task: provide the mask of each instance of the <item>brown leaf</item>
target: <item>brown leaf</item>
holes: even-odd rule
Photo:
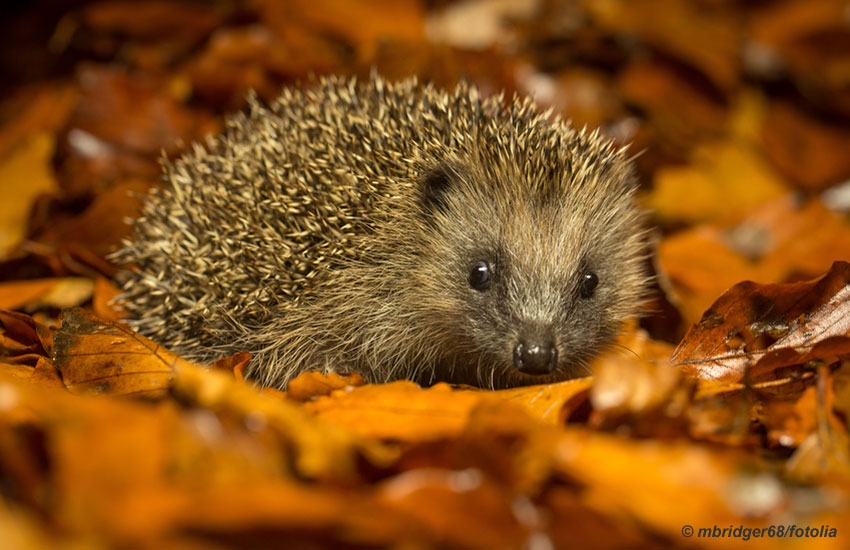
[[[809,386],[796,401],[775,399],[767,402],[765,410],[760,419],[767,429],[767,437],[770,444],[776,446],[797,447],[816,430],[817,414],[816,386]]]
[[[53,135],[39,134],[18,145],[5,157],[0,158],[0,194],[4,198],[0,205],[0,258],[5,257],[26,235],[30,207],[38,195],[55,191],[58,187],[49,162],[55,148]]]
[[[215,105],[222,105],[229,109],[239,109],[244,106],[246,94],[252,91],[267,100],[272,100],[279,92],[279,86],[269,72],[268,62],[279,57],[298,65],[290,71],[282,70],[282,74],[294,73],[294,77],[307,75],[307,69],[299,70],[302,57],[289,55],[285,44],[277,43],[267,28],[259,26],[252,26],[244,28],[221,28],[214,33],[204,49],[186,66],[186,75],[198,95],[206,101]]]
[[[718,296],[735,284],[743,280],[765,280],[765,276],[757,265],[730,247],[722,232],[711,226],[701,225],[663,239],[658,247],[658,261],[666,276],[671,281],[674,294],[668,298],[676,305],[684,320],[688,324],[698,321],[702,314]]]
[[[367,385],[354,388],[351,392],[336,391],[305,404],[305,408],[327,422],[344,427],[361,436],[376,439],[388,439],[410,441],[426,441],[455,436],[462,430],[472,409],[484,399],[494,399],[492,394],[467,390],[453,391],[447,384],[439,384],[424,390],[411,381],[398,381],[382,385]]]
[[[69,122],[69,127],[110,144],[144,155],[158,156],[162,150],[174,151],[181,139],[192,138],[196,129],[196,123],[189,114],[160,87],[155,78],[134,78],[121,70],[88,65],[79,77],[82,89],[82,97]]]
[[[94,292],[92,300],[92,309],[97,316],[103,319],[111,321],[119,321],[127,316],[127,312],[121,309],[114,301],[120,295],[121,291],[113,282],[103,277],[98,277],[95,281]]]
[[[214,370],[219,370],[232,373],[236,380],[244,381],[244,368],[253,356],[248,352],[238,352],[233,355],[219,359],[209,367]]]
[[[774,104],[769,111],[762,130],[762,138],[767,155],[777,168],[789,179],[804,190],[817,191],[850,178],[850,157],[845,153],[850,147],[850,131],[844,126],[816,119],[802,112],[791,105],[783,102]]]
[[[541,507],[550,512],[551,516],[547,531],[555,548],[647,548],[647,535],[635,524],[596,510],[593,506],[586,503],[581,495],[562,486],[554,485],[546,490],[541,498]]]
[[[729,113],[728,107],[714,98],[694,83],[688,75],[681,74],[674,68],[659,62],[653,63],[632,63],[619,75],[617,85],[619,93],[627,104],[633,104],[647,112],[647,117],[654,130],[663,136],[664,145],[686,153],[693,144],[703,140],[707,136],[720,135],[725,129]]]
[[[593,378],[586,377],[552,384],[521,387],[497,391],[493,393],[498,396],[520,404],[531,416],[547,424],[561,425],[577,405],[576,400],[585,400],[587,391],[593,383]]]
[[[2,379],[0,389],[4,407],[0,411],[0,448],[7,493],[49,516],[68,533],[105,538],[122,547],[164,547],[161,539],[193,532],[199,538],[198,547],[210,547],[205,536],[226,538],[228,532],[250,531],[258,525],[277,530],[282,541],[302,536],[306,528],[315,541],[326,530],[335,531],[333,537],[385,544],[403,537],[408,519],[377,503],[374,497],[296,481],[287,469],[295,454],[299,468],[308,446],[327,458],[321,464],[329,470],[298,469],[298,475],[328,476],[352,468],[356,449],[354,439],[319,423],[287,402],[271,403],[246,386],[225,378],[225,385],[250,393],[254,411],[268,413],[268,425],[232,423],[234,411],[218,407],[220,417],[208,410],[182,409],[169,402],[156,406],[131,401],[75,396]],[[220,380],[215,374],[196,370],[197,377]],[[285,417],[292,431],[282,431]]]
[[[753,38],[750,50],[755,52],[753,66],[767,68],[766,74],[772,78],[781,77],[788,80],[799,90],[804,90],[806,102],[830,118],[839,115],[846,117],[850,112],[850,74],[847,70],[847,53],[850,49],[850,35],[844,22],[846,6],[833,0],[796,0],[784,2],[769,3],[754,11],[750,20]],[[816,173],[821,173],[821,168],[812,166]]]
[[[836,259],[850,259],[850,227],[844,219],[825,208],[820,201],[814,199],[801,204],[790,195],[764,205],[733,225],[702,225],[666,238],[660,243],[658,253],[660,266],[672,283],[676,293],[670,300],[678,304],[687,323],[697,322],[701,315],[720,294],[739,281],[752,280],[767,283],[811,278],[826,271]]]
[[[623,116],[623,107],[620,99],[613,89],[610,79],[605,73],[581,68],[570,68],[552,77],[539,73],[532,73],[519,80],[518,84],[526,94],[533,95],[538,103],[545,107],[550,107],[564,118],[570,120],[574,126],[581,127],[586,125],[591,128],[602,127]],[[527,68],[526,73],[532,70]]]
[[[787,188],[757,151],[746,144],[733,141],[702,144],[694,152],[690,165],[683,167],[664,167],[655,174],[654,189],[646,203],[664,220],[695,222],[710,220],[738,219],[756,206],[785,195]]]
[[[294,468],[298,475],[314,478],[349,479],[357,475],[357,460],[364,458],[376,466],[384,466],[396,456],[394,452],[380,445],[364,441],[356,432],[329,426],[320,415],[318,421],[307,411],[287,400],[268,397],[257,392],[254,388],[221,372],[207,371],[184,362],[175,366],[176,376],[173,382],[173,391],[183,401],[205,409],[213,410],[236,419],[255,431],[270,430],[295,446]]]
[[[834,414],[835,397],[833,378],[826,367],[819,367],[817,384],[807,392],[809,399],[801,404],[801,416],[810,432],[807,438],[801,442],[795,453],[786,463],[786,471],[794,479],[808,483],[819,481],[838,482],[850,487],[850,440],[846,424]]]
[[[31,317],[22,313],[0,310],[0,338],[2,357],[7,358],[29,354],[33,355],[36,359],[40,356],[49,358],[53,352],[53,335],[51,330],[46,326],[36,321]]]
[[[310,401],[317,397],[331,394],[331,392],[364,385],[364,379],[360,374],[354,373],[341,374],[333,373],[324,374],[316,371],[309,371],[303,373],[288,382],[286,396],[295,401]]]
[[[595,372],[595,379],[590,394],[590,401],[594,409],[590,421],[591,426],[603,428],[617,426],[624,432],[628,424],[630,431],[644,436],[651,434],[657,436],[684,434],[684,413],[693,392],[689,384],[682,380],[680,371],[670,365],[668,361],[655,362],[640,358],[622,356],[617,360],[612,359],[599,364]]]
[[[742,251],[761,259],[764,271],[770,278],[763,280],[778,282],[811,278],[827,270],[835,260],[850,260],[850,225],[845,218],[829,210],[817,199],[801,203],[789,196],[761,208],[749,215],[741,224],[728,230],[732,235],[731,241]]]
[[[56,331],[54,361],[68,390],[74,393],[104,393],[116,395],[138,395],[150,397],[160,397],[169,390],[175,366],[189,364],[167,350],[122,325],[100,319],[78,308],[65,311],[61,328]]]
[[[673,354],[672,361],[689,372],[701,377],[735,381],[740,380],[748,369],[754,368],[752,381],[788,363],[787,354],[792,353],[792,361],[800,360],[798,353],[807,361],[833,356],[838,352],[847,353],[850,349],[844,350],[850,339],[828,341],[833,336],[847,336],[849,331],[847,307],[850,291],[850,264],[837,261],[824,277],[816,281],[806,283],[763,285],[750,282],[740,283],[721,296],[703,316],[699,324],[693,326]]]
[[[94,285],[91,280],[83,278],[68,278],[37,279],[0,283],[0,309],[19,309],[23,308],[30,310],[48,306],[60,308],[77,306],[89,300],[92,296]]]
[[[710,9],[706,6],[697,6],[690,2],[677,0],[615,0],[602,2],[586,0],[581,3],[583,8],[602,29],[626,35],[633,35],[667,55],[679,59],[700,71],[722,90],[732,89],[737,83],[740,68],[738,44],[740,30],[731,14],[719,9]],[[704,47],[709,43],[713,47]]]
[[[86,64],[79,72],[81,96],[69,120],[66,128],[57,141],[58,156],[57,171],[62,189],[70,196],[85,196],[109,187],[116,181],[156,181],[160,173],[158,160],[163,151],[173,153],[182,145],[202,136],[209,126],[209,117],[188,109],[176,100],[161,77],[132,75],[120,69]]]
[[[529,526],[523,526],[512,509],[512,504],[499,486],[483,476],[480,471],[472,468],[460,471],[422,468],[402,473],[378,485],[378,499],[392,509],[416,518],[429,534],[428,538],[436,541],[440,545],[462,548],[491,548],[504,547],[519,548],[529,535]]]
[[[773,46],[791,44],[800,38],[834,26],[839,23],[845,14],[844,7],[841,3],[828,0],[807,0],[783,2],[767,6],[755,12],[750,20],[751,32],[754,39],[762,43]]]
[[[86,6],[82,14],[84,23],[99,30],[139,38],[167,40],[179,37],[184,40],[197,40],[208,33],[222,21],[212,8],[201,5],[176,3],[158,0],[147,0],[143,2],[137,2],[121,0],[108,0]]]
[[[78,92],[72,85],[54,82],[25,86],[5,101],[2,106],[4,111],[8,111],[9,117],[0,116],[5,121],[0,128],[0,158],[4,158],[16,148],[39,135],[54,135],[65,123],[78,98]]]
[[[108,189],[98,194],[87,208],[80,213],[69,216],[59,211],[46,220],[45,228],[31,236],[34,241],[57,248],[66,247],[74,247],[87,250],[98,256],[103,257],[113,251],[131,233],[131,227],[126,220],[140,216],[143,197],[151,187],[150,183],[143,181],[118,182]]]
[[[264,0],[259,3],[261,17],[275,33],[285,36],[291,27],[299,27],[306,28],[317,34],[327,34],[341,38],[361,51],[361,56],[369,57],[379,40],[391,38],[406,39],[421,39],[424,35],[424,12],[420,3],[415,0],[364,0],[353,4],[343,0],[294,0],[285,4]],[[358,21],[357,25],[352,25],[351,21]]]
[[[781,490],[768,493],[765,500],[752,507],[742,498],[757,480],[740,471],[742,455],[726,449],[719,450],[682,441],[631,440],[613,435],[569,431],[562,435],[558,448],[556,468],[565,478],[581,484],[585,489],[581,494],[582,503],[607,517],[618,518],[619,523],[627,522],[644,526],[657,534],[679,541],[686,547],[692,547],[681,535],[683,526],[742,524],[752,526],[762,526],[753,519],[781,511],[785,505],[785,497]],[[765,474],[774,486],[780,483],[773,475]]]

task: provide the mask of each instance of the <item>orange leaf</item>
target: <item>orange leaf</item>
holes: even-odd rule
[[[850,263],[836,262],[828,273],[819,280],[807,283],[764,285],[748,282],[740,283],[721,296],[705,314],[699,324],[693,326],[673,354],[672,361],[699,377],[739,381],[750,368],[753,381],[785,365],[850,353],[850,338],[833,339],[850,335],[850,316],[848,312],[850,293]]]
[[[294,401],[308,401],[320,396],[328,395],[333,391],[364,385],[364,379],[360,374],[354,373],[343,374],[331,373],[325,374],[314,371],[306,371],[288,382],[286,396]]]
[[[68,278],[34,279],[0,283],[0,309],[16,309],[26,306],[34,307],[49,306],[62,308],[79,305],[91,298],[93,290],[93,284],[91,280],[83,278],[70,277]]]
[[[174,367],[188,363],[155,343],[119,324],[99,319],[81,309],[73,309],[65,312],[62,327],[55,332],[55,363],[68,390],[75,393],[105,393],[121,395],[140,395],[155,397],[164,395],[170,386]]]

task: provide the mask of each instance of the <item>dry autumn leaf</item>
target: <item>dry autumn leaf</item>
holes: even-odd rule
[[[320,396],[328,395],[333,391],[346,389],[364,385],[364,380],[362,376],[356,373],[344,374],[331,373],[325,374],[314,371],[308,371],[297,376],[287,384],[286,396],[296,401],[306,401],[314,399]]]
[[[0,350],[2,359],[30,364],[34,366],[39,357],[49,358],[53,352],[53,333],[47,326],[34,320],[31,316],[16,312],[0,310],[0,344]]]
[[[394,38],[407,39],[418,39],[424,37],[424,15],[421,4],[413,0],[394,1],[390,0],[365,0],[356,4],[338,0],[295,0],[287,4],[264,0],[258,4],[263,17],[271,29],[285,35],[293,25],[292,21],[298,21],[300,26],[319,31],[315,34],[328,34],[342,38],[365,55],[376,47],[378,41]],[[371,14],[367,20],[359,17],[365,12]],[[361,23],[353,26],[351,21],[358,21]]]
[[[779,103],[770,108],[762,129],[762,137],[767,155],[776,167],[800,188],[807,190],[819,190],[846,180],[850,174],[850,157],[844,153],[850,148],[850,132],[846,127],[818,119],[802,112],[787,103]]]
[[[850,263],[836,262],[827,274],[817,281],[805,283],[764,285],[750,282],[740,283],[721,296],[703,316],[699,323],[691,328],[672,356],[673,363],[700,377],[736,381],[746,376],[755,381],[782,367],[831,358],[850,353],[848,302],[850,292]]]
[[[0,548],[526,548],[770,548],[843,550],[850,547],[850,438],[850,346],[845,309],[850,267],[840,262],[826,277],[801,284],[850,256],[850,225],[839,193],[847,190],[850,38],[844,0],[763,0],[753,3],[716,0],[368,1],[311,0],[271,1],[83,0],[3,9],[0,58],[0,253],[14,251],[0,263],[0,306],[35,312],[0,311]],[[332,73],[367,78],[374,69],[390,80],[412,76],[445,88],[467,79],[484,95],[520,90],[579,126],[586,122],[631,151],[644,202],[655,209],[658,289],[645,308],[653,317],[622,328],[623,336],[592,364],[592,377],[493,392],[441,384],[426,389],[409,382],[367,385],[356,375],[305,373],[281,389],[255,387],[245,375],[249,352],[224,357],[205,371],[174,356],[121,325],[109,305],[118,292],[109,254],[130,229],[123,219],[138,215],[139,197],[159,179],[162,150],[174,160],[189,143],[226,128],[226,114],[242,108],[249,89],[270,103],[285,85]],[[782,528],[787,536],[706,536],[714,528]],[[96,313],[71,311],[57,332],[56,306],[81,302]],[[36,199],[27,184],[53,182]],[[806,527],[822,530],[819,537],[797,535]]]
[[[4,198],[0,203],[0,258],[4,258],[26,235],[29,210],[35,198],[41,194],[55,192],[57,188],[55,177],[49,167],[49,163],[54,147],[54,136],[42,133],[32,137],[18,146],[0,160],[0,194]]]
[[[56,332],[54,361],[68,390],[74,393],[106,393],[116,395],[132,395],[154,397],[162,396],[168,391],[176,366],[189,364],[168,350],[116,323],[99,319],[79,308],[65,311],[61,328]]]
[[[717,296],[739,281],[750,280],[766,283],[813,277],[827,270],[834,260],[850,260],[850,225],[840,216],[826,209],[821,202],[815,199],[801,203],[791,195],[766,204],[751,212],[743,219],[733,224],[700,225],[663,239],[658,248],[659,265],[673,284],[675,294],[673,298],[679,305],[685,319],[689,323],[696,322]]]
[[[787,189],[766,161],[760,157],[759,153],[746,143],[723,142],[701,145],[695,151],[689,166],[664,168],[656,173],[655,188],[647,203],[662,220],[696,222],[719,219],[726,220],[738,218],[757,206],[786,194]]]
[[[0,283],[0,309],[24,309],[29,310],[47,306],[61,308],[71,307],[80,305],[92,297],[94,284],[91,280],[83,278],[57,278],[53,279],[34,279]]]
[[[593,20],[603,28],[618,33],[634,35],[666,54],[680,59],[701,71],[722,89],[730,89],[738,83],[739,59],[736,47],[739,30],[733,18],[721,9],[710,9],[706,6],[698,7],[692,3],[675,0],[641,0],[628,2],[624,0],[581,1],[583,8]],[[711,44],[712,48],[705,48],[704,44]]]

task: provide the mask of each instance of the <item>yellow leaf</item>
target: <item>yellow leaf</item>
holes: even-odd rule
[[[54,150],[54,136],[42,133],[31,138],[0,161],[0,195],[3,199],[0,203],[0,258],[6,256],[12,248],[24,238],[31,205],[38,195],[54,191],[58,187],[49,164]]]
[[[788,191],[764,159],[746,143],[732,142],[716,142],[701,145],[696,150],[690,165],[682,167],[666,167],[659,170],[655,177],[655,189],[647,201],[647,206],[655,210],[660,218],[670,221],[695,222],[722,219],[736,219],[745,214],[755,206],[781,196]]]

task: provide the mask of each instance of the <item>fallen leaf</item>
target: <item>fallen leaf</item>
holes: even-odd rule
[[[702,314],[719,295],[739,281],[750,280],[767,283],[811,278],[826,271],[836,259],[850,259],[850,225],[840,216],[826,209],[819,200],[815,199],[800,204],[793,196],[786,196],[762,206],[734,224],[700,225],[663,239],[658,248],[659,264],[673,285],[675,294],[669,298],[678,305],[687,324],[697,322]]]
[[[202,5],[174,3],[165,1],[151,0],[140,2],[117,0],[108,0],[86,6],[81,15],[84,23],[99,30],[139,38],[170,40],[177,38],[191,42],[201,39],[222,22],[213,8]]]
[[[4,122],[0,128],[0,159],[5,158],[21,145],[26,143],[40,135],[52,136],[64,125],[73,107],[78,99],[78,92],[73,85],[51,82],[26,86],[4,101],[3,110],[8,110],[9,118],[3,117]]]
[[[176,365],[189,364],[161,346],[117,323],[99,319],[79,308],[65,311],[61,328],[56,331],[54,361],[68,390],[74,393],[103,393],[115,395],[132,395],[152,397],[161,397],[169,390]]]
[[[336,390],[343,390],[364,385],[364,379],[360,374],[354,373],[343,374],[333,373],[324,374],[316,371],[307,371],[290,380],[287,385],[286,396],[295,401],[308,401],[320,396],[325,396]]]
[[[646,118],[664,146],[675,150],[681,154],[687,154],[695,143],[705,140],[706,136],[723,136],[730,115],[729,107],[695,84],[690,76],[660,62],[631,63],[619,76],[616,85],[620,96],[627,105],[634,105],[646,112]]]
[[[816,425],[805,426],[811,432],[785,464],[786,471],[792,479],[808,483],[827,480],[831,483],[839,482],[850,486],[850,442],[845,423],[834,414],[835,395],[832,377],[827,368],[821,366],[818,370],[818,377],[816,385],[808,390],[809,400],[801,404],[808,409],[801,411],[803,419]]]
[[[576,400],[584,399],[588,390],[593,385],[593,378],[585,377],[582,378],[544,385],[538,385],[499,390],[493,393],[498,396],[519,404],[533,417],[545,423],[560,426],[573,410]]]
[[[46,326],[36,321],[31,317],[19,312],[0,310],[0,345],[1,357],[8,359],[17,356],[29,355],[34,358],[51,356],[53,352],[53,335],[51,330]]]
[[[658,248],[658,262],[666,277],[672,284],[673,293],[669,298],[677,307],[683,318],[684,323],[689,324],[696,322],[717,297],[735,284],[743,280],[764,281],[764,275],[757,264],[733,250],[729,245],[722,232],[716,228],[706,225],[700,225],[673,235],[662,240]]]
[[[31,236],[32,240],[55,248],[70,247],[87,250],[99,257],[104,257],[117,248],[122,240],[130,236],[132,228],[126,221],[140,216],[143,198],[153,185],[148,181],[126,181],[116,183],[108,189],[98,194],[89,206],[81,212],[70,216],[61,212],[54,213],[46,225]]]
[[[38,279],[0,283],[0,309],[24,309],[31,310],[43,307],[51,307],[62,308],[80,305],[90,299],[93,293],[94,284],[90,279],[70,277],[68,278]]]
[[[701,144],[695,151],[690,165],[683,167],[669,167],[660,169],[655,176],[653,192],[646,201],[647,206],[653,209],[656,215],[666,221],[678,221],[697,222],[711,220],[732,220],[739,219],[754,207],[786,194],[787,188],[757,151],[745,143],[727,142]]]
[[[835,345],[840,345],[841,354],[850,352],[846,338],[839,342],[829,338],[847,336],[850,331],[846,309],[850,292],[850,263],[836,262],[827,274],[819,280],[805,283],[762,285],[751,282],[740,283],[721,296],[705,313],[699,323],[690,329],[672,356],[672,362],[695,376],[739,382],[751,368],[751,381],[769,375],[776,369],[789,363],[796,364],[801,360],[809,361],[836,355]]]
[[[831,0],[818,0],[769,3],[754,11],[749,23],[752,29],[752,39],[750,51],[755,51],[756,66],[766,64],[768,76],[774,78],[779,77],[788,81],[797,89],[804,90],[804,103],[831,118],[837,116],[846,117],[850,111],[850,74],[847,69],[847,53],[850,48],[850,36],[845,25],[846,7],[842,3]]]
[[[505,496],[501,488],[475,469],[469,469],[457,471],[420,468],[402,473],[378,485],[377,490],[378,499],[392,509],[416,518],[437,544],[461,548],[471,548],[522,547],[524,541],[530,536],[531,526],[523,526],[512,509],[512,503]]]
[[[278,528],[282,541],[303,535],[305,527],[316,537],[326,529],[338,529],[337,540],[359,540],[385,542],[403,537],[408,519],[377,503],[373,497],[295,481],[286,470],[290,453],[302,454],[307,434],[316,434],[309,440],[327,451],[329,472],[341,472],[352,463],[346,458],[353,451],[339,444],[352,439],[325,427],[284,401],[274,405],[281,415],[270,417],[269,430],[229,424],[224,410],[221,421],[211,411],[183,410],[168,402],[157,406],[132,401],[77,396],[28,386],[4,379],[0,383],[0,452],[4,457],[4,473],[13,476],[6,493],[49,512],[66,533],[79,536],[108,536],[122,547],[148,546],[185,530],[199,536],[225,536],[228,531],[248,531],[258,524]],[[294,431],[288,434],[278,431],[282,417],[288,414]],[[267,402],[245,385],[240,386],[254,395],[261,410]],[[200,377],[216,376],[198,370]],[[308,469],[301,474],[319,474]]]
[[[780,172],[799,187],[807,191],[817,191],[846,180],[850,175],[850,157],[844,153],[850,148],[850,133],[845,126],[817,119],[802,112],[788,103],[782,102],[771,105],[762,130],[762,138],[767,156]]]
[[[761,9],[755,11],[750,21],[751,32],[753,39],[765,44],[773,46],[780,46],[791,44],[800,38],[834,26],[840,21],[845,14],[843,5],[839,2],[834,2],[830,0],[808,0],[800,1],[783,2],[765,6]]]
[[[816,417],[817,403],[815,386],[810,386],[795,401],[781,400],[773,400],[767,403],[760,420],[766,427],[768,440],[771,445],[795,448],[805,441],[816,429]]]
[[[576,127],[588,126],[590,128],[603,127],[624,116],[622,102],[615,92],[609,77],[604,72],[580,68],[572,68],[552,76],[526,69],[530,74],[524,75],[519,83],[524,93],[534,97],[536,102],[543,107],[550,107],[563,118],[570,121]]]
[[[365,438],[412,441],[426,441],[455,436],[462,430],[472,409],[484,399],[495,399],[490,393],[464,390],[454,391],[446,384],[439,384],[424,390],[411,381],[399,381],[381,385],[367,385],[354,388],[350,391],[337,390],[304,405],[305,409],[315,414],[322,420],[347,429]]]
[[[236,380],[245,381],[244,370],[245,367],[252,357],[251,353],[247,352],[238,352],[233,355],[219,359],[209,367],[214,370],[218,370],[232,373]]]
[[[111,281],[103,277],[99,277],[95,280],[94,289],[94,293],[92,299],[92,309],[97,316],[103,319],[111,321],[119,321],[127,316],[127,312],[123,311],[115,302],[116,298],[121,294],[121,290]]]
[[[64,192],[71,197],[92,196],[118,182],[137,181],[156,182],[161,170],[158,161],[163,152],[172,154],[194,139],[200,138],[211,126],[209,116],[185,106],[169,95],[168,83],[161,77],[150,75],[143,78],[114,67],[86,65],[77,73],[81,96],[64,130],[57,139],[57,176]]]
[[[586,487],[581,499],[585,505],[607,517],[618,518],[618,522],[636,522],[661,536],[684,542],[688,540],[681,536],[683,526],[739,525],[761,526],[763,521],[756,522],[752,514],[746,518],[736,513],[729,496],[739,479],[740,454],[727,449],[717,450],[681,441],[629,440],[621,437],[570,430],[562,436],[557,453],[556,469],[565,477]],[[758,515],[763,518],[770,512],[779,512],[785,504],[782,492],[763,505]]]
[[[256,25],[240,28],[222,28],[214,32],[203,50],[186,67],[186,75],[196,93],[208,103],[223,105],[230,109],[244,108],[246,95],[252,91],[267,100],[275,99],[281,88],[271,73],[271,63],[279,73],[296,77],[307,75],[308,69],[302,68],[303,57],[291,51],[287,44],[279,40],[266,27]],[[314,51],[308,63],[321,54]]]
[[[634,36],[665,54],[678,59],[700,71],[721,89],[728,90],[737,84],[740,65],[738,46],[740,28],[730,13],[714,6],[700,6],[678,0],[586,0],[581,2],[582,9],[603,29],[617,34]],[[709,43],[713,47],[704,47]]]
[[[425,22],[425,31],[430,42],[447,44],[460,49],[482,50],[505,41],[505,37],[511,37],[512,26],[518,21],[525,21],[531,18],[540,7],[534,2],[494,1],[480,1],[468,0],[447,5],[430,12]]]
[[[293,27],[307,28],[318,34],[330,34],[343,39],[360,51],[363,58],[368,58],[376,46],[378,41],[394,38],[403,39],[420,39],[424,37],[424,12],[421,4],[415,0],[394,1],[390,0],[365,0],[352,4],[343,0],[294,0],[285,4],[263,0],[259,4],[259,10],[266,25],[275,32],[284,35]],[[351,21],[357,21],[360,23],[352,26]]]
[[[204,370],[184,362],[176,366],[172,390],[182,401],[238,419],[250,429],[260,431],[268,429],[293,445],[295,454],[294,461],[295,472],[301,476],[326,479],[349,479],[357,475],[357,462],[364,458],[376,466],[384,466],[395,457],[395,452],[377,443],[367,441],[357,431],[340,429],[321,415],[315,420],[310,412],[287,400],[269,397],[224,373]]]
[[[0,160],[0,194],[4,199],[0,205],[0,258],[4,257],[26,237],[30,207],[38,195],[45,193],[54,193],[58,188],[50,164],[54,148],[53,136],[43,133],[34,136],[21,144],[6,156]]]

